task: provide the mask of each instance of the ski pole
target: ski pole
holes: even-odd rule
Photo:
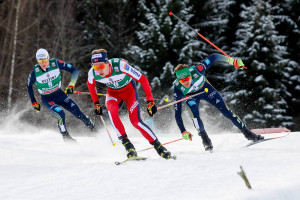
[[[86,92],[74,91],[74,94],[91,94],[88,92]],[[101,95],[106,96],[106,94],[98,93],[96,94],[99,96]],[[168,102],[168,98],[165,98],[164,101]],[[138,98],[142,98],[144,97],[140,97]],[[159,100],[161,99],[157,99],[155,100]]]
[[[159,110],[173,105],[180,102],[184,101],[193,97],[197,96],[206,92],[206,93],[208,92],[208,88],[205,88],[204,91],[201,92],[190,96],[188,96],[184,98],[177,101],[174,101],[163,106],[157,108],[157,110]]]
[[[74,94],[91,94],[88,92],[84,92],[74,91]],[[105,96],[107,94],[97,93],[97,95],[104,95]]]
[[[101,114],[100,117],[102,121],[103,125],[104,123],[104,127],[105,127],[109,137],[114,147],[115,145],[116,147],[116,143],[114,143],[111,137],[105,122]]]
[[[183,21],[178,17],[170,11],[169,14],[170,15],[172,15],[177,19],[183,24],[189,28],[193,31],[197,33],[196,34],[206,41],[207,42],[218,50],[222,53],[229,58],[231,58],[230,56],[223,51],[210,41],[202,35],[199,33],[185,22]],[[247,69],[247,67],[243,66],[244,69]]]
[[[161,145],[171,144],[169,143],[171,143],[179,141],[185,138],[179,138],[181,139],[172,140],[174,141],[167,142]],[[142,150],[136,151],[139,152],[140,152],[152,149],[155,147],[150,147]]]

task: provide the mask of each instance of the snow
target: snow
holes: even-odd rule
[[[263,75],[260,75],[256,77],[254,81],[255,82],[261,82],[265,81],[265,79]]]
[[[294,132],[284,138],[265,142],[248,148],[241,148],[249,143],[241,134],[225,132],[217,134],[209,134],[212,140],[215,151],[211,153],[205,152],[201,142],[201,138],[196,134],[194,128],[189,127],[194,135],[193,141],[179,141],[166,145],[167,149],[177,156],[177,160],[165,160],[159,157],[153,149],[138,154],[147,157],[147,161],[131,162],[118,166],[113,163],[117,161],[125,160],[125,150],[114,134],[113,130],[109,126],[113,140],[118,144],[113,148],[105,130],[101,129],[97,137],[73,136],[78,140],[78,144],[65,144],[57,131],[38,128],[28,125],[26,130],[21,122],[14,121],[11,126],[1,126],[0,135],[0,200],[38,200],[42,199],[51,200],[59,200],[128,199],[135,200],[170,199],[175,200],[188,199],[257,200],[264,200],[299,199],[300,191],[300,153],[299,149],[300,143],[300,132]],[[129,136],[138,151],[150,147],[143,137],[127,124],[125,129],[129,129]],[[175,126],[172,134],[162,134],[157,135],[162,143],[181,138]],[[253,189],[249,190],[239,175],[240,165],[244,169]]]

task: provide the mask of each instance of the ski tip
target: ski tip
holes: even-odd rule
[[[170,10],[169,15],[173,15],[172,10],[171,12]]]
[[[173,156],[171,156],[170,159],[176,160],[177,158],[177,156],[175,155]]]
[[[122,163],[118,162],[115,162],[116,165],[120,165]]]

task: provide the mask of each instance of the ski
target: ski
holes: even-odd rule
[[[259,143],[271,140],[276,139],[282,138],[287,136],[288,135],[289,135],[289,133],[287,134],[282,136],[273,137],[264,139],[263,140],[259,140],[254,142],[252,142],[245,146],[246,147],[248,147]]]
[[[119,162],[115,162],[116,165],[119,165],[129,161],[134,161],[135,160],[136,161],[145,160],[148,158],[144,157],[135,156],[131,157],[123,161]]]
[[[115,164],[118,165],[125,163],[129,161],[136,161],[145,160],[148,158],[144,157],[134,156],[132,157],[131,157],[123,161],[119,162],[116,161]],[[175,156],[170,156],[169,160],[170,159],[176,160],[177,157],[174,155]]]

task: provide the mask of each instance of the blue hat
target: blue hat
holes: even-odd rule
[[[92,63],[103,62],[107,62],[108,58],[107,57],[107,53],[105,52],[99,52],[101,53],[96,53],[92,55],[92,60],[91,58]]]

